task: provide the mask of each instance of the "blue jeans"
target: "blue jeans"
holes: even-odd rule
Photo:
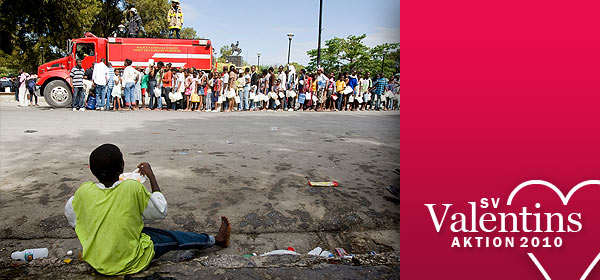
[[[155,95],[154,91],[157,85],[157,82],[154,80],[148,82],[148,94],[150,98],[150,102],[149,107],[150,109],[154,109],[156,105],[158,109],[161,109],[162,107],[162,100],[160,95]]]
[[[344,99],[344,94],[340,92],[338,92],[337,95],[338,99],[336,101],[336,109],[341,110],[342,103],[343,97]]]
[[[372,99],[372,105],[374,109],[378,110],[380,109],[381,95],[376,93],[374,93]]]
[[[242,102],[244,105],[244,110],[249,110],[249,105],[250,107],[249,100],[249,96],[250,86],[248,85],[243,88],[244,98]]]
[[[100,85],[96,84],[96,89],[95,91],[97,100],[99,100],[99,102],[96,107],[96,108],[100,108],[103,107],[106,96],[107,88],[105,85]]]
[[[159,229],[148,227],[144,227],[142,231],[150,237],[154,245],[155,254],[154,258],[157,258],[166,253],[173,250],[204,249],[211,247],[215,244],[215,237],[202,233],[202,234],[191,232],[186,232],[166,230]]]
[[[135,104],[135,100],[134,93],[135,83],[129,82],[125,84],[124,91],[125,105],[128,106],[132,105],[132,103]]]
[[[180,29],[176,28],[171,28],[173,29],[169,29],[169,39],[172,39],[173,37],[173,33],[175,32],[177,40],[178,39],[180,39]]]
[[[74,108],[79,109],[83,107],[85,92],[83,87],[74,87],[73,95],[72,108]]]
[[[105,109],[105,110],[109,110],[111,105],[111,99],[112,101],[111,94],[112,92],[114,87],[107,87],[105,99],[106,100],[104,105]]]

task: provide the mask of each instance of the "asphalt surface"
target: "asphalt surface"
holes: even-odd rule
[[[307,251],[315,247],[340,246],[353,253],[367,253],[372,250],[386,252],[399,251],[399,202],[388,194],[384,187],[399,184],[399,176],[392,171],[399,167],[399,112],[245,112],[223,113],[149,111],[121,112],[104,112],[96,111],[74,112],[67,109],[52,109],[46,106],[18,108],[8,95],[0,98],[0,240],[0,258],[6,258],[12,250],[29,246],[52,247],[51,256],[62,257],[66,248],[77,249],[78,244],[74,230],[68,225],[63,213],[64,204],[82,182],[95,179],[88,168],[88,156],[93,149],[103,143],[113,143],[120,147],[125,159],[125,171],[132,171],[139,162],[148,161],[152,166],[161,188],[169,203],[169,217],[149,225],[166,229],[215,233],[218,227],[219,215],[228,216],[233,226],[232,247],[211,254],[242,254],[294,247],[298,251]],[[340,187],[309,187],[307,181],[339,181]]]

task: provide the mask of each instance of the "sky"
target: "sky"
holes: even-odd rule
[[[218,57],[220,47],[239,41],[239,46],[243,51],[242,56],[250,64],[257,64],[257,52],[261,52],[260,65],[283,64],[287,63],[288,45],[288,33],[294,33],[289,61],[307,65],[309,58],[306,53],[309,49],[317,49],[319,16],[319,0],[257,0],[253,1],[237,0],[180,0],[184,15],[184,27],[194,27],[198,36],[210,39]],[[325,41],[334,37],[367,34],[363,42],[370,47],[384,43],[400,43],[400,2],[396,0],[323,0],[322,31],[321,47],[325,47]]]

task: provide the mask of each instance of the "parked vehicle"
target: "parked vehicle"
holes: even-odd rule
[[[195,68],[201,70],[211,70],[213,61],[211,40],[205,39],[166,39],[144,38],[120,38],[116,37],[102,38],[98,37],[87,31],[84,38],[68,40],[67,45],[67,56],[44,64],[38,67],[38,79],[37,84],[40,88],[40,93],[51,107],[65,107],[71,104],[73,90],[69,82],[70,71],[75,65],[76,59],[82,59],[82,68],[87,69],[103,58],[117,68],[123,68],[125,59],[133,60],[133,66],[147,67],[150,58],[156,62],[161,61],[165,63],[171,63],[173,67],[182,68]]]

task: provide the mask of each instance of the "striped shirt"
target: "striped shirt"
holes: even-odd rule
[[[72,80],[73,87],[84,87],[83,82],[84,71],[83,68],[77,66],[73,68],[72,69],[70,73],[70,78],[71,76]]]
[[[376,92],[374,92],[378,95],[382,95],[387,85],[388,81],[386,78],[379,78],[376,83]]]
[[[109,88],[113,88],[115,84],[114,81],[115,75],[114,68],[110,67],[109,68],[108,74],[109,72],[108,79],[108,86]]]

